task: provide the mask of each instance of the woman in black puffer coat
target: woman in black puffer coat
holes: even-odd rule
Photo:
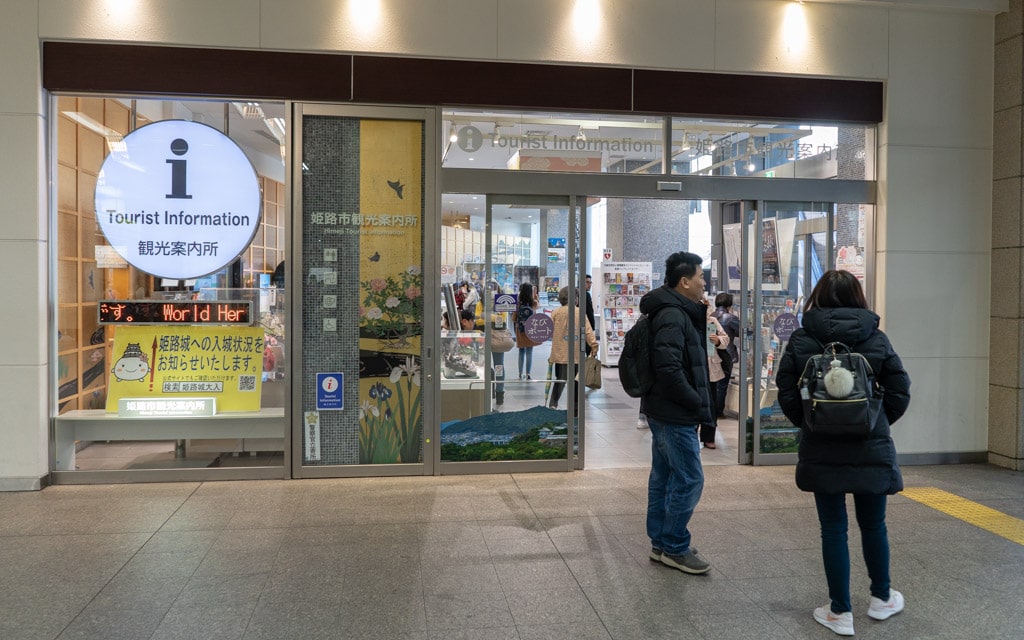
[[[888,543],[885,515],[887,496],[903,490],[902,480],[889,427],[903,415],[909,404],[910,379],[886,335],[878,329],[879,317],[869,309],[859,281],[849,271],[831,270],[824,274],[812,292],[805,307],[801,328],[793,333],[780,362],[776,380],[779,404],[789,420],[802,427],[796,474],[797,487],[814,493],[821,530],[823,557],[831,602],[815,610],[814,619],[840,635],[854,635],[849,585],[850,565],[847,536],[846,493],[853,494],[865,561],[871,581],[870,617],[883,621],[903,609],[904,599],[901,593],[890,588]],[[803,410],[798,382],[808,359],[821,353],[824,345],[835,340],[866,357],[883,391],[883,412],[869,437],[863,440],[833,439],[816,434],[803,427]]]

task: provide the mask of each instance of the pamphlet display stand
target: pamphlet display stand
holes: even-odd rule
[[[604,366],[617,366],[624,342],[626,333],[640,317],[639,303],[642,296],[651,290],[652,282],[652,262],[603,262],[598,279],[597,296],[595,303],[600,308],[600,359]]]

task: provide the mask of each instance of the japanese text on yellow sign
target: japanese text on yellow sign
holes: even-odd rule
[[[218,412],[245,411],[259,411],[264,344],[264,333],[261,327],[193,326],[119,326],[115,335],[106,407],[107,412],[117,411],[120,398],[171,398],[186,396],[216,397]]]

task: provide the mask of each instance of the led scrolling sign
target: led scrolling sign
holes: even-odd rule
[[[143,324],[183,324],[252,325],[252,309],[250,301],[116,301],[108,300],[100,302],[98,309],[100,325]]]

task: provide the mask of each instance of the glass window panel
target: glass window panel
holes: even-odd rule
[[[661,146],[663,122],[662,117],[646,117],[573,113],[480,111],[474,110],[446,110],[443,114],[443,166],[447,168],[467,168],[573,172],[656,173],[661,171]]]
[[[142,272],[112,254],[93,213],[97,175],[104,158],[118,147],[130,128],[165,119],[200,121],[223,131],[227,130],[250,160],[266,193],[274,197],[284,192],[285,169],[280,150],[284,134],[284,103],[235,104],[216,101],[191,101],[120,98],[86,98],[60,97],[55,102],[60,118],[56,139],[58,212],[57,281],[58,326],[55,338],[59,355],[59,412],[106,409],[113,341],[120,331],[97,324],[97,302],[103,300],[227,299],[252,301],[258,327],[245,330],[260,338],[259,408],[283,408],[286,385],[285,291],[282,287],[254,288],[269,283],[274,264],[265,265],[261,246],[256,270],[244,275],[236,264],[193,281],[164,280]],[[173,468],[179,466],[281,466],[284,430],[281,438],[251,439],[241,430],[238,437],[227,440],[186,440],[185,458],[175,454],[176,433],[166,432],[166,441],[133,443],[129,448],[139,456],[110,455],[108,443],[86,443],[91,454],[78,456],[74,469]],[[283,246],[286,213],[275,206],[274,240]],[[187,325],[178,328],[193,335],[209,328]],[[224,288],[237,282],[253,282],[253,288]],[[125,337],[143,326],[120,327]],[[140,346],[148,353],[155,340],[151,339]],[[118,422],[117,412],[111,412],[108,419]],[[229,412],[218,402],[218,414]],[[256,455],[236,456],[243,451]]]
[[[676,118],[672,122],[672,174],[748,177],[873,180],[875,128],[861,125],[811,125],[794,123],[739,122]]]

